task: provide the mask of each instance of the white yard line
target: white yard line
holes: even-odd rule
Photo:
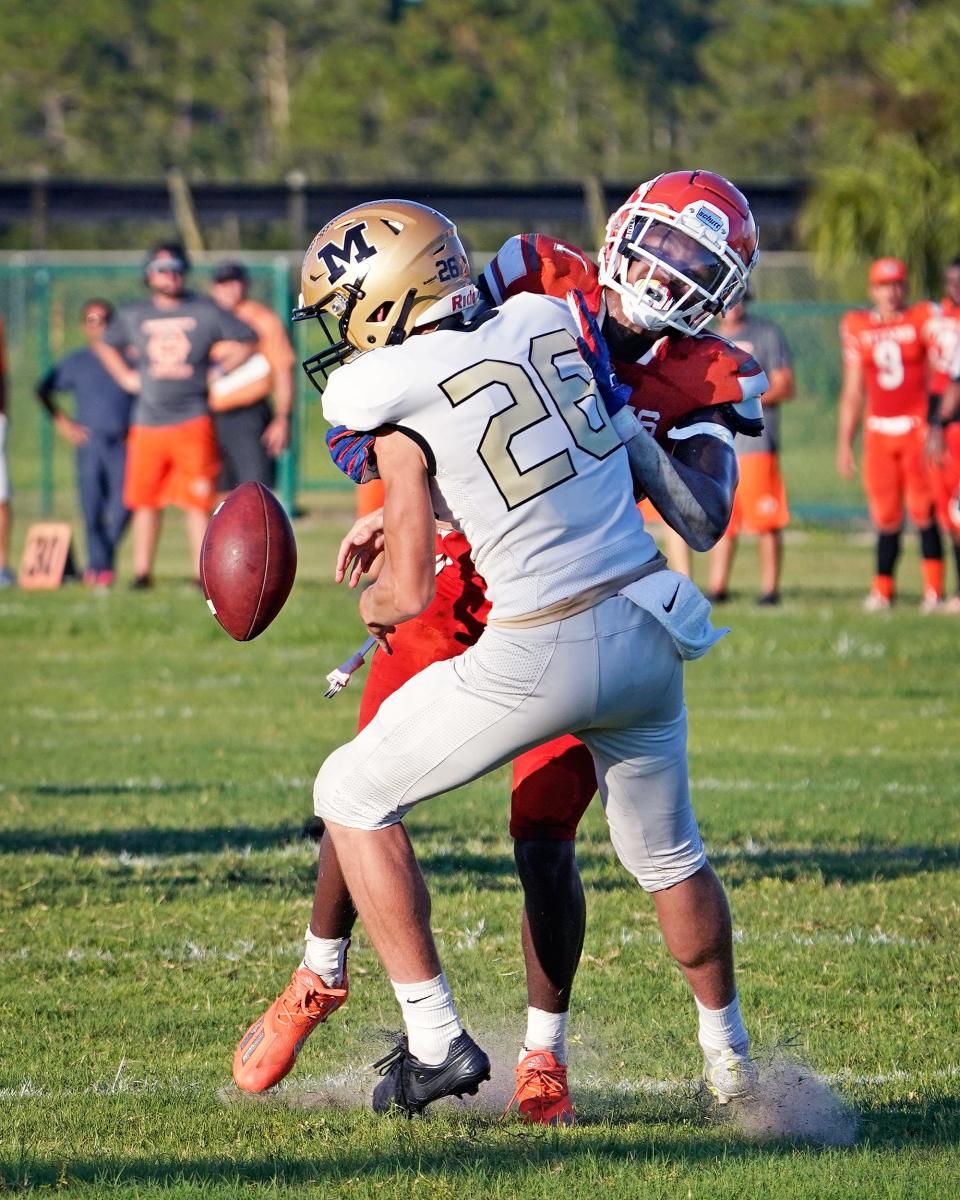
[[[137,1078],[125,1074],[126,1059],[121,1059],[113,1078],[108,1081],[99,1081],[81,1088],[47,1088],[30,1077],[11,1087],[0,1088],[0,1100],[21,1099],[58,1099],[128,1094],[202,1095],[210,1090],[193,1081],[145,1077]],[[875,1074],[855,1074],[849,1071],[813,1076],[828,1085],[855,1088],[900,1084],[915,1088],[919,1085],[960,1078],[960,1065],[927,1072],[893,1071]],[[366,1067],[356,1067],[335,1075],[309,1076],[286,1081],[268,1094],[266,1098],[282,1101],[285,1096],[299,1096],[323,1093],[342,1093],[346,1088],[362,1091],[372,1083],[373,1076]],[[617,1093],[651,1095],[686,1095],[700,1087],[700,1079],[660,1080],[649,1077],[611,1082],[595,1074],[573,1079],[584,1086],[605,1087]],[[228,1086],[211,1089],[226,1100],[247,1100],[246,1096]]]

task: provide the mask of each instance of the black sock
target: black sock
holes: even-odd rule
[[[931,524],[919,531],[921,550],[922,559],[942,561],[943,557],[943,548],[939,529],[935,524]]]
[[[879,533],[877,539],[877,574],[883,576],[893,576],[900,549],[900,532],[892,533]]]

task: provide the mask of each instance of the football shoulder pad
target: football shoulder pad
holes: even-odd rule
[[[523,291],[561,297],[574,290],[583,291],[592,312],[599,312],[601,297],[597,267],[583,250],[570,243],[540,234],[519,234],[508,239],[481,273],[480,288],[491,304],[498,305]]]
[[[634,405],[659,441],[671,430],[680,426],[693,414],[706,408],[718,408],[722,420],[732,431],[755,436],[762,432],[762,409],[760,398],[767,385],[766,375],[752,355],[713,333],[694,336],[665,337],[648,363],[631,365],[615,364],[620,378],[635,388]]]
[[[362,433],[370,432],[383,426],[401,424],[407,414],[406,399],[410,383],[398,359],[406,349],[404,345],[366,352],[332,372],[322,395],[323,418],[332,426],[344,426],[349,430]]]

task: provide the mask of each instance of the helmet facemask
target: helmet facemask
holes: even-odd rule
[[[292,311],[292,321],[315,319],[320,328],[325,344],[324,348],[302,361],[303,370],[314,387],[322,393],[332,370],[346,361],[357,352],[347,339],[346,334],[353,308],[363,293],[358,285],[348,284],[340,291],[333,293],[316,303],[304,307],[302,292],[300,297],[301,305]]]
[[[611,216],[600,260],[599,282],[620,295],[624,318],[639,329],[660,334],[671,329],[683,334],[694,334],[743,295],[756,255],[745,264],[729,243],[729,218],[722,208],[703,197],[677,211],[663,203],[645,201],[646,187]]]

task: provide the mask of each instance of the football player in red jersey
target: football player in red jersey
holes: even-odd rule
[[[932,414],[928,438],[927,450],[936,485],[938,512],[942,524],[952,539],[957,566],[958,592],[944,604],[943,611],[952,615],[960,615],[960,344],[958,344],[948,370],[948,380],[936,412]]]
[[[721,339],[699,333],[709,319],[741,296],[756,257],[758,236],[746,200],[729,182],[706,172],[675,172],[641,186],[610,219],[599,270],[580,249],[538,234],[510,238],[482,275],[481,286],[494,306],[523,291],[562,296],[578,291],[600,319],[621,379],[632,389],[632,402],[651,439],[638,438],[655,468],[644,473],[649,495],[698,549],[711,546],[727,525],[736,481],[733,433],[759,433],[765,376],[752,358]],[[525,1120],[565,1124],[574,1118],[566,1083],[564,1042],[571,987],[582,947],[585,906],[573,850],[576,828],[597,787],[594,760],[577,738],[566,737],[523,755],[515,763],[510,830],[525,898],[523,938],[528,977],[528,1028],[518,1073],[517,1096]],[[650,886],[669,948],[686,972],[697,999],[708,1086],[725,1102],[749,1088],[752,1069],[734,986],[729,916],[722,888],[708,864],[677,888]],[[325,838],[305,958],[286,993],[245,1035],[234,1061],[237,1084],[254,1091],[269,1086],[290,1069],[304,1037],[343,1001],[344,958],[354,913]],[[361,704],[360,727],[370,722],[383,700],[429,663],[461,653],[478,639],[486,617],[484,585],[471,564],[469,545],[458,531],[440,530],[437,542],[437,594],[431,607],[391,635],[392,654],[374,656]],[[357,555],[366,569],[379,547],[377,513],[358,521],[342,543],[337,577],[360,578],[350,565]]]
[[[871,521],[877,533],[876,573],[864,606],[867,612],[888,610],[895,596],[894,576],[905,509],[920,536],[924,593],[922,603],[923,611],[934,611],[943,597],[942,543],[935,519],[933,485],[924,454],[928,414],[927,375],[931,341],[930,324],[937,314],[936,306],[926,300],[907,306],[907,269],[901,260],[887,257],[874,261],[868,274],[873,309],[847,312],[841,323],[844,370],[838,417],[837,470],[848,479],[855,474],[853,443],[862,419],[864,425],[863,478]]]
[[[944,611],[960,615],[960,413],[957,409],[958,394],[951,377],[960,376],[960,256],[945,268],[943,286],[944,294],[939,304],[939,312],[930,325],[932,338],[929,381],[930,405],[929,458],[940,526],[951,537],[956,567],[957,593],[944,604]],[[948,391],[950,395],[949,411],[945,403]]]

